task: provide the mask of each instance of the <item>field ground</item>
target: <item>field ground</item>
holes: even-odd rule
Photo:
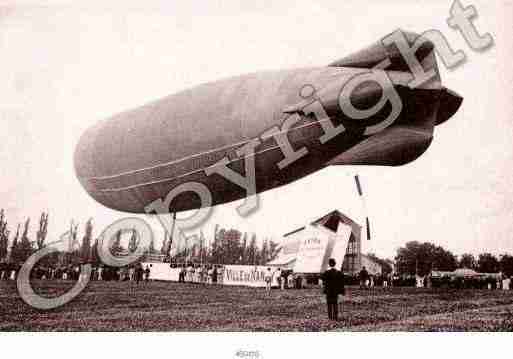
[[[130,282],[91,282],[85,291],[73,301],[59,308],[48,311],[38,311],[25,304],[17,294],[15,282],[3,280],[0,284],[0,331],[242,331],[326,331],[330,330],[371,331],[513,331],[513,291],[450,290],[406,288],[377,288],[372,292],[348,287],[348,294],[343,301],[343,312],[339,322],[327,321],[325,300],[318,288],[280,291],[276,289],[268,297],[263,289],[163,282],[149,282],[138,285]],[[33,283],[35,290],[50,297],[72,286],[73,282],[53,281],[37,281]]]

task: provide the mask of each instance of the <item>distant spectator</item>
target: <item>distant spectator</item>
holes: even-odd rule
[[[207,282],[207,270],[205,265],[202,265],[200,268],[200,281],[203,285],[204,284]]]
[[[503,279],[502,285],[502,289],[505,290],[510,290],[511,280],[511,278],[507,277]]]
[[[191,267],[193,268],[193,282],[195,282],[195,283],[199,282],[199,276],[200,268],[195,266]]]
[[[224,273],[225,269],[224,266],[220,265],[222,266],[218,266],[217,273],[218,271],[217,278],[217,282],[221,284],[223,283],[224,279]]]
[[[101,281],[103,280],[103,270],[104,270],[102,265],[101,264],[98,268],[97,272],[98,274],[98,280]]]
[[[184,283],[185,281],[186,271],[185,264],[180,268],[178,282],[180,283]]]
[[[218,270],[216,265],[213,266],[213,271],[212,280],[213,284],[216,284],[218,281]]]
[[[196,273],[197,281],[198,283],[202,283],[203,277],[203,268],[200,264],[197,268],[197,275]]]
[[[280,279],[281,277],[280,286],[282,290],[283,290],[288,287],[288,285],[287,281],[288,271],[283,270],[282,269]]]
[[[207,276],[208,278],[207,277],[208,284],[213,284],[213,279],[214,271],[212,267],[209,267],[209,268],[207,272]]]
[[[133,268],[134,270],[134,282],[135,280],[138,285],[141,280],[142,280],[144,276],[143,271],[144,273],[144,270],[141,263],[136,263]]]
[[[192,283],[194,278],[194,268],[192,264],[188,264],[190,265],[187,268],[187,282]]]
[[[264,279],[266,286],[266,290],[269,295],[270,293],[272,284],[273,274],[270,267],[268,267],[264,275]]]
[[[294,287],[297,289],[301,289],[302,287],[302,279],[301,275],[297,274],[294,274],[293,278],[294,280]]]
[[[364,265],[359,273],[359,277],[360,287],[361,289],[366,288],[367,288],[368,278],[369,280],[369,275],[367,271],[365,266]]]
[[[283,281],[281,268],[278,268],[275,273],[276,278],[278,285],[279,288],[283,289],[282,287],[282,283]]]
[[[151,272],[149,265],[146,265],[146,267],[144,271],[145,281],[149,281],[150,276]]]
[[[287,284],[287,288],[294,288],[294,277],[291,271],[289,271],[287,276],[286,278]]]

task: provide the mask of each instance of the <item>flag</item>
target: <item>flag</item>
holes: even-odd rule
[[[363,195],[362,191],[361,186],[358,175],[356,175],[354,176],[357,188],[357,190],[359,194],[359,196],[362,196]]]
[[[71,251],[79,250],[80,248],[80,244],[77,238],[77,232],[78,224],[72,229],[71,236]]]
[[[203,233],[201,229],[200,232],[200,236],[199,240],[200,246],[200,254],[201,258],[200,259],[203,264],[203,262],[204,256],[206,252],[205,243],[206,241]]]
[[[367,240],[371,240],[370,223],[367,212],[367,208],[361,185],[358,174],[354,176],[354,177],[358,193],[362,202],[362,206],[364,210],[365,214],[366,230]]]

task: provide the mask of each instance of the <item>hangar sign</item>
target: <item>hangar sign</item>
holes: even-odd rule
[[[224,265],[223,280],[223,285],[236,285],[258,287],[265,287],[265,273],[268,267],[266,266],[235,265]],[[276,275],[273,275],[273,281],[272,286],[278,286]],[[273,270],[276,268],[272,268]]]
[[[293,267],[294,272],[299,273],[320,273],[324,271],[328,268],[328,262],[329,258],[334,258],[337,262],[337,268],[342,265],[351,233],[351,227],[345,224],[341,223],[337,227],[337,232],[333,232],[324,227],[316,225],[307,225],[304,229],[293,234],[288,240],[295,241],[299,244],[295,263]]]
[[[325,254],[328,244],[328,240],[327,236],[322,234],[319,229],[312,226],[307,226],[304,230],[298,233],[299,248],[294,267],[294,272],[305,273],[314,273],[319,272],[322,266]]]

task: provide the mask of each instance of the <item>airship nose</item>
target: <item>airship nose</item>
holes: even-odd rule
[[[436,122],[436,126],[448,120],[451,116],[455,114],[461,105],[463,99],[460,95],[453,91],[443,87],[440,94],[440,105],[437,113]]]

